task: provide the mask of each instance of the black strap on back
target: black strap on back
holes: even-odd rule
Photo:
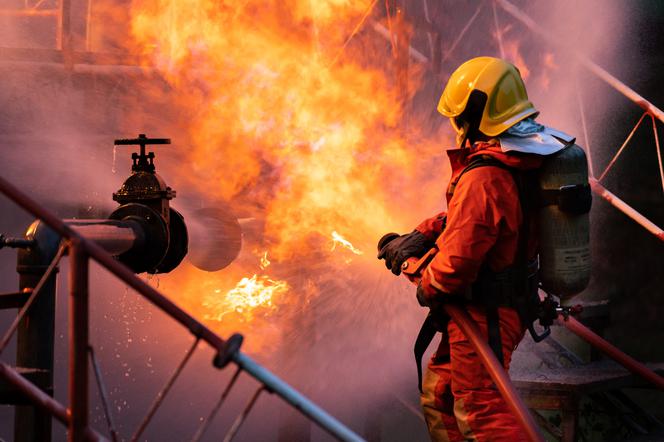
[[[419,391],[422,393],[422,359],[425,353],[436,334],[439,331],[443,332],[443,330],[439,330],[433,317],[432,313],[429,313],[422,325],[415,342],[414,349],[414,354],[417,366],[418,384]]]
[[[504,359],[500,329],[500,320],[498,307],[506,301],[498,296],[496,291],[500,291],[503,285],[495,284],[485,284],[487,279],[496,279],[489,276],[491,272],[485,265],[476,282],[471,289],[471,298],[475,298],[472,294],[473,292],[481,296],[481,300],[477,299],[484,305],[487,323],[488,344],[501,364],[505,363]],[[483,155],[474,158],[462,172],[457,180],[457,184],[462,176],[472,170],[481,167],[494,166],[509,171],[514,179],[519,191],[519,198],[523,202],[522,191],[522,178],[518,171],[489,156]],[[524,216],[519,235],[519,240],[517,256],[514,265],[516,269],[525,265],[528,258],[520,259],[527,254],[528,232],[529,220]],[[520,275],[516,275],[518,281]]]
[[[445,330],[448,318],[434,317],[433,313],[430,313],[423,323],[416,339],[414,347],[414,354],[416,362],[418,375],[418,389],[422,392],[422,359],[428,347],[438,331],[447,332]],[[488,333],[488,341],[489,345],[499,361],[503,364],[502,341],[500,334],[498,306],[500,305],[498,297],[488,295],[483,297],[486,310]],[[515,176],[513,169],[489,156],[480,156],[473,159],[460,174],[456,181],[451,185],[449,191],[453,193],[457,184],[463,175],[472,170],[479,167],[492,166],[499,167],[509,171]],[[527,246],[527,235],[520,233],[519,238],[524,240],[525,246],[519,245],[519,250]]]

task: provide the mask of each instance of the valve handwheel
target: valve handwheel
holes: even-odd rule
[[[167,138],[149,138],[144,134],[139,134],[138,138],[130,139],[118,139],[114,140],[114,146],[133,146],[135,145],[140,146],[140,154],[132,153],[132,161],[133,159],[132,171],[138,171],[140,170],[145,171],[154,172],[154,165],[153,163],[154,155],[153,151],[146,154],[146,145],[166,145],[171,144],[171,139]]]

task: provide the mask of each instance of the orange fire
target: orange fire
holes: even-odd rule
[[[232,201],[261,211],[247,215],[264,221],[264,236],[260,242],[267,247],[275,268],[280,268],[304,255],[317,252],[333,266],[349,264],[348,256],[332,256],[328,246],[331,231],[334,247],[344,247],[357,258],[375,265],[373,256],[361,255],[361,251],[373,247],[383,232],[411,229],[423,211],[441,208],[442,192],[420,192],[423,182],[441,178],[425,172],[433,153],[439,153],[444,147],[430,142],[412,127],[406,132],[401,125],[403,95],[395,88],[393,74],[384,68],[391,56],[382,39],[368,32],[355,35],[358,46],[345,43],[376,1],[370,0],[239,0],[134,0],[131,12],[132,33],[136,47],[157,68],[172,89],[168,92],[180,110],[189,137],[181,143],[184,163],[175,170],[161,173],[177,175],[177,188],[197,189],[209,200]],[[224,334],[236,326],[229,312],[248,314],[248,309],[278,309],[284,305],[299,305],[302,287],[294,287],[289,275],[279,279],[260,276],[246,260],[212,275],[187,266],[166,277],[167,292],[200,317],[219,322],[218,329]],[[383,52],[366,51],[377,37]],[[260,319],[249,314],[254,329]],[[229,286],[232,279],[242,281],[234,288]],[[437,169],[445,174],[442,157]],[[403,210],[404,206],[417,207],[419,211]],[[304,260],[302,272],[307,273],[307,264]],[[415,82],[417,68],[411,67]],[[348,232],[344,238],[336,232]]]
[[[242,320],[248,321],[252,319],[254,315],[262,309],[268,311],[275,308],[274,301],[276,297],[287,292],[289,287],[286,281],[271,280],[268,276],[254,274],[251,278],[243,277],[234,288],[228,291],[225,295],[221,295],[221,289],[216,289],[213,294],[206,297],[203,301],[203,306],[210,309],[211,312],[204,317],[204,319],[219,321],[223,321],[224,316],[230,313],[235,313],[242,316]]]
[[[333,230],[332,234],[333,242],[332,251],[336,250],[337,244],[349,250],[356,255],[362,255],[363,253],[362,251],[353,246],[351,242],[347,240],[337,232]]]
[[[266,250],[262,256],[261,256],[260,260],[260,264],[259,266],[261,270],[265,270],[271,263],[271,262],[268,258],[268,253]]]

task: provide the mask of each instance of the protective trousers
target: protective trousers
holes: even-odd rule
[[[438,349],[430,361],[423,379],[421,402],[432,441],[436,442],[449,441],[507,441],[511,442],[528,440],[521,430],[518,423],[500,394],[470,342],[455,323],[450,320]],[[510,308],[499,308],[500,331],[505,370],[509,368],[512,353],[523,336],[524,331],[516,311]],[[481,306],[468,306],[468,312],[477,323],[484,337],[487,338],[487,324],[486,317]]]

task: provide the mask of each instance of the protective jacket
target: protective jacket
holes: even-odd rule
[[[540,168],[542,161],[541,156],[516,152],[504,152],[497,141],[476,144],[469,148],[449,150],[448,154],[452,167],[452,175],[447,192],[448,211],[424,221],[415,229],[436,242],[439,251],[424,273],[421,284],[425,296],[430,301],[451,296],[465,296],[483,271],[500,272],[515,264],[519,247],[519,237],[525,230],[521,228],[524,217],[517,184],[511,170],[526,171]],[[454,322],[450,321],[443,332],[443,338],[437,351],[429,363],[424,379],[421,401],[433,441],[459,440],[496,441],[525,441],[517,423],[468,340]],[[499,307],[498,311],[500,334],[499,338],[504,366],[508,368],[513,350],[523,337],[524,328],[516,311],[509,307]],[[468,311],[478,324],[482,332],[487,336],[487,319],[485,307],[470,300],[467,306]],[[498,161],[509,168],[488,165],[466,170],[471,162],[481,156]],[[533,258],[537,253],[536,234],[528,234],[527,254]],[[533,233],[536,224],[534,219],[527,217],[530,221],[529,231]]]

